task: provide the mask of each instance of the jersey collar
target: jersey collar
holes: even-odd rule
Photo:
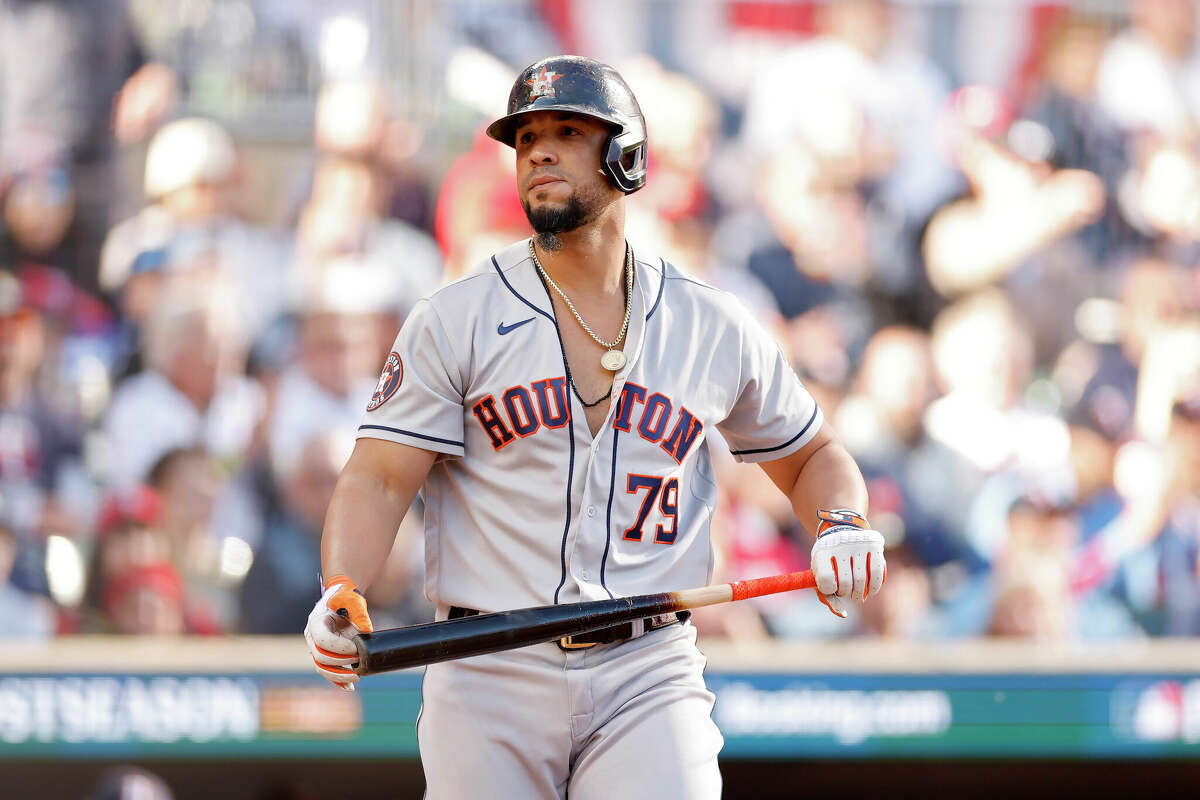
[[[492,258],[493,266],[509,290],[523,303],[547,318],[554,320],[553,309],[546,290],[528,253],[528,240],[523,239],[496,253]],[[634,303],[631,314],[629,341],[637,343],[638,339],[633,336],[635,324],[639,326],[660,310],[665,278],[665,266],[660,259],[651,260],[639,255],[635,247],[635,272]]]
[[[650,324],[655,315],[663,313],[667,265],[660,258],[655,265],[645,257],[639,257],[635,248],[635,280],[630,322],[624,349],[627,359],[626,365],[615,375],[612,390],[614,395],[619,396],[628,377],[637,366],[643,353]],[[495,254],[492,259],[492,265],[509,291],[528,307],[552,321],[555,319],[549,296],[528,253],[527,240],[522,240]],[[616,404],[612,403],[609,415],[615,413]]]
[[[552,307],[545,288],[528,253],[528,240],[520,240],[495,254],[492,259],[493,266],[508,289],[519,300],[543,316],[553,320],[554,316]]]

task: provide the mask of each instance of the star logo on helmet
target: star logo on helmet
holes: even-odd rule
[[[552,71],[548,71],[543,65],[538,73],[525,80],[525,84],[531,88],[529,99],[531,101],[540,97],[555,97],[556,95],[553,85],[554,82],[560,79],[562,75]]]

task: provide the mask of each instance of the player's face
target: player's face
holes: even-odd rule
[[[601,149],[610,132],[601,122],[582,116],[559,112],[534,112],[523,116],[515,135],[518,189],[523,207],[535,232],[556,234],[571,231],[594,220],[618,192],[608,181],[601,169]]]

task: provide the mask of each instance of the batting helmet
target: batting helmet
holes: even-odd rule
[[[508,100],[507,115],[493,122],[487,129],[489,137],[515,148],[515,131],[520,115],[536,111],[565,111],[597,119],[609,125],[613,132],[606,141],[602,155],[604,172],[617,187],[628,195],[646,184],[646,125],[636,98],[621,76],[611,67],[586,57],[562,55],[541,60],[524,69],[514,84]]]

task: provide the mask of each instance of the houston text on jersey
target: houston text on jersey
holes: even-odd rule
[[[517,439],[531,436],[542,428],[561,428],[571,420],[565,375],[533,382],[529,388],[519,385],[502,391],[499,402],[494,394],[490,394],[471,407],[474,415],[487,434],[494,449],[499,450]],[[704,424],[680,404],[677,410],[670,399],[662,393],[650,393],[645,387],[627,382],[619,395],[617,411],[612,424],[614,428],[623,432],[636,431],[646,441],[656,443],[678,463],[682,463],[702,432]],[[641,410],[635,424],[634,414],[639,405]]]

